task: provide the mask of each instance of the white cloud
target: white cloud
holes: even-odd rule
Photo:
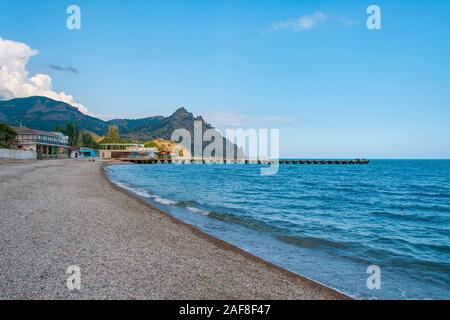
[[[268,30],[273,32],[285,29],[297,31],[302,31],[311,29],[326,21],[328,19],[328,15],[320,11],[316,11],[315,13],[308,15],[303,15],[296,19],[292,19],[280,22],[274,23]]]
[[[269,126],[289,124],[293,124],[297,122],[294,118],[290,117],[280,116],[251,116],[242,114],[238,112],[233,112],[218,110],[212,110],[207,112],[204,117],[207,122],[212,124],[215,128],[248,128],[250,127],[255,128],[263,126]]]
[[[40,53],[36,50],[32,49],[24,43],[4,39],[0,38],[0,98],[5,99],[9,99],[33,96],[45,96],[52,99],[65,102],[77,108],[81,112],[85,114],[91,115],[85,106],[75,101],[73,96],[64,92],[57,92],[53,91],[52,79],[49,75],[43,74],[37,74],[31,77],[26,67],[30,59]]]

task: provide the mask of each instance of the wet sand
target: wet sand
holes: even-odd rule
[[[208,235],[150,206],[140,199],[120,190],[109,182],[104,175],[102,167],[105,163],[71,159],[27,162],[0,162],[0,258],[0,299],[346,299],[347,297],[333,290],[266,262],[222,241]],[[69,291],[66,284],[68,276],[67,268],[72,265],[80,266],[82,290]]]

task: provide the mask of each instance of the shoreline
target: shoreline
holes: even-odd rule
[[[343,295],[340,299],[351,300],[357,299],[350,296],[345,293],[302,275],[284,268],[276,264],[255,255],[242,249],[237,246],[211,235],[197,227],[191,224],[187,223],[176,217],[155,207],[146,201],[145,198],[138,195],[129,190],[124,189],[115,184],[108,176],[105,169],[109,166],[120,165],[136,165],[132,163],[114,162],[104,162],[101,169],[101,173],[103,177],[114,189],[127,195],[138,201],[144,205],[165,215],[176,224],[180,224],[190,229],[191,232],[200,237],[226,250],[232,251],[256,262],[264,265],[268,268],[280,272],[293,279],[300,279],[303,281],[310,282],[311,285],[324,287],[325,289],[334,291],[337,295]]]
[[[186,300],[235,299],[239,300],[252,299],[353,299],[344,294],[266,261],[212,236],[153,207],[141,198],[118,187],[106,177],[104,167],[115,163],[69,159],[28,162],[0,162],[0,187],[3,196],[0,217],[2,221],[0,228],[0,256],[0,299],[177,299]],[[82,290],[69,291],[66,285],[67,277],[66,269],[72,265],[79,265],[82,271]]]

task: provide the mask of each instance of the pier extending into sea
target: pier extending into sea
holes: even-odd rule
[[[341,160],[334,160],[330,159],[322,160],[300,159],[259,160],[243,159],[226,159],[222,160],[216,159],[165,159],[143,158],[121,158],[120,161],[129,162],[137,164],[245,164],[252,165],[250,164],[269,165],[273,164],[288,165],[356,165],[369,164],[369,160],[365,159]]]

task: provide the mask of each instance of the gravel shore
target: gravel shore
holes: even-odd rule
[[[0,299],[345,299],[346,297],[332,290],[265,262],[221,241],[207,235],[149,206],[110,184],[102,174],[102,163],[75,159],[26,162],[0,162]],[[81,290],[69,291],[66,285],[67,278],[66,269],[74,264],[81,268]]]

